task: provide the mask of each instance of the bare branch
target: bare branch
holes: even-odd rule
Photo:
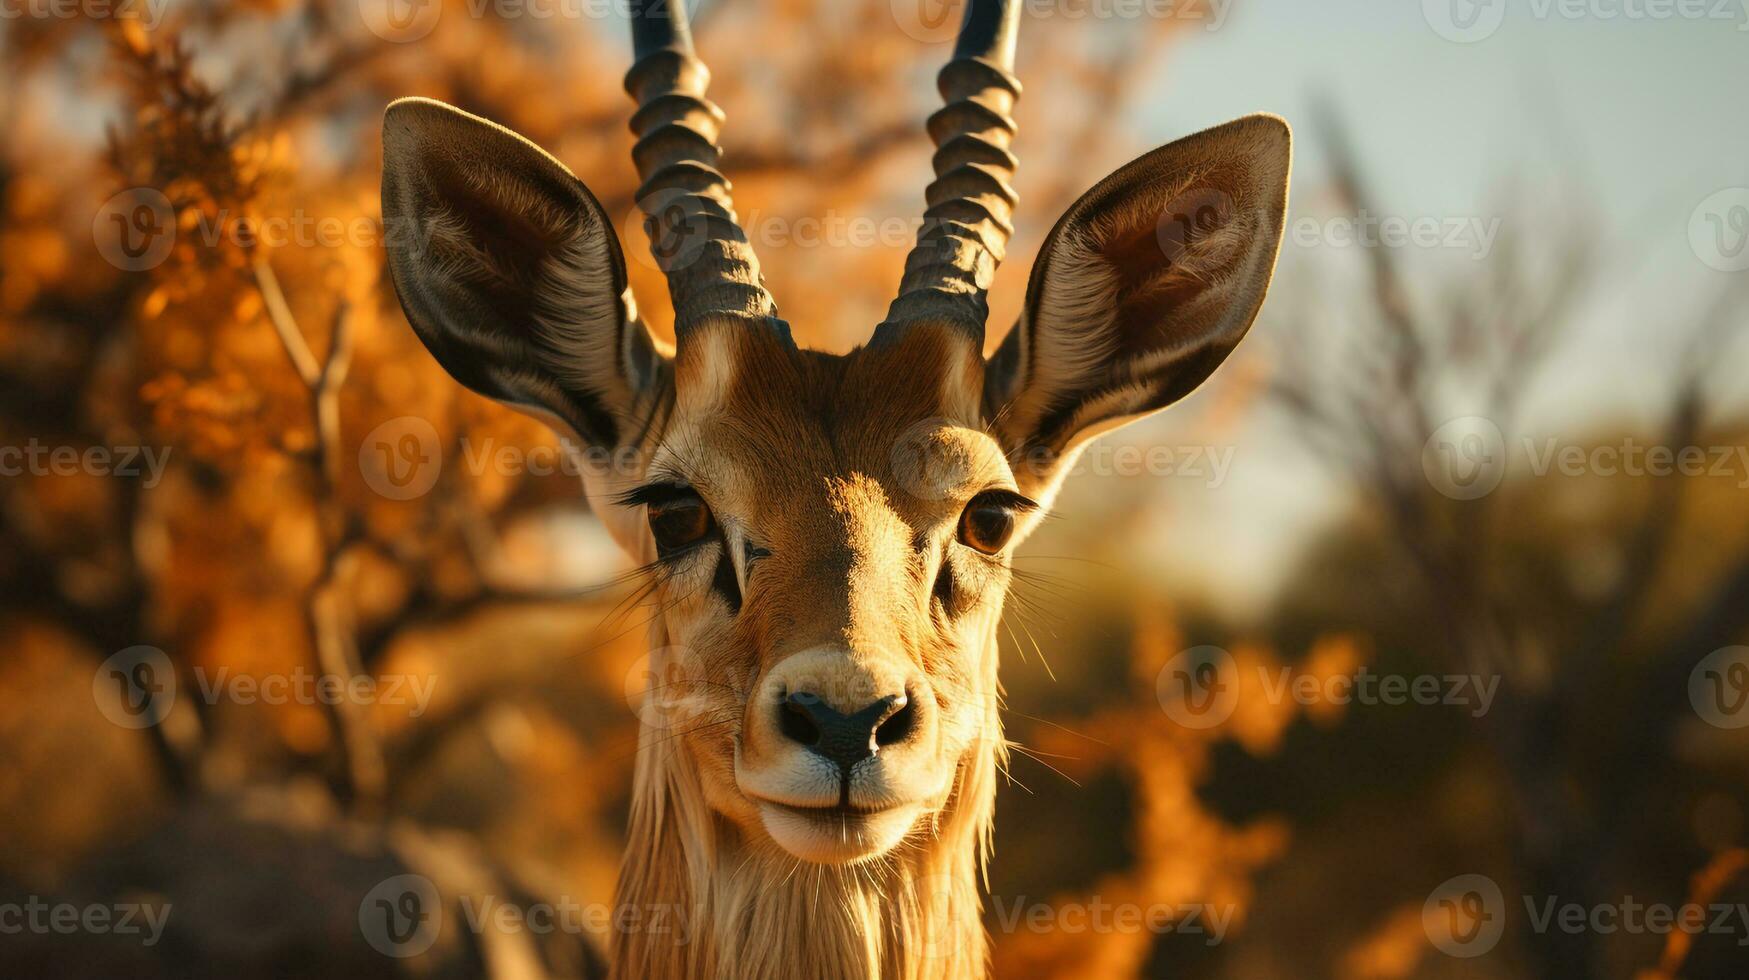
[[[322,369],[300,331],[275,273],[265,256],[259,256],[251,263],[256,284],[264,302],[268,318],[300,379],[312,388],[316,385]]]

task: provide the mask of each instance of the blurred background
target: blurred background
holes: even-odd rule
[[[1019,556],[1002,649],[1014,772],[1000,799],[987,914],[998,976],[1107,978],[1744,977],[1749,967],[1749,293],[1749,12],[1734,3],[1038,0],[1021,31],[1019,230],[992,301],[991,346],[1018,312],[1027,267],[1055,217],[1098,178],[1144,150],[1246,111],[1280,112],[1297,132],[1291,211],[1276,286],[1249,340],[1211,384],[1166,414],[1107,437],[1083,458],[1054,515]],[[667,298],[633,213],[624,13],[606,0],[15,0],[0,15],[0,706],[0,975],[48,976],[308,975],[585,975],[606,924],[575,929],[447,928],[418,956],[399,957],[360,920],[361,903],[403,873],[434,880],[460,923],[467,895],[523,907],[611,903],[633,760],[646,606],[542,427],[462,390],[428,357],[406,324],[387,278],[379,218],[380,112],[396,96],[438,97],[527,134],[582,176],[620,225],[640,308],[666,334]],[[725,167],[774,292],[804,344],[847,351],[884,315],[921,210],[930,149],[922,127],[959,16],[953,0],[706,0],[693,22],[728,120]],[[151,936],[118,927],[123,909],[164,916]],[[1113,906],[1163,910],[1142,927],[1098,915]]]

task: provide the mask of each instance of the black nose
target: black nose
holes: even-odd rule
[[[846,773],[857,763],[875,754],[880,748],[903,740],[911,735],[915,714],[908,697],[903,694],[888,695],[848,715],[839,712],[819,696],[806,692],[788,694],[781,706],[780,728],[786,736],[836,764]]]

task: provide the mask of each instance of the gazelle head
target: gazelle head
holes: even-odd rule
[[[421,229],[389,249],[390,268],[408,319],[432,354],[464,386],[549,420],[567,439],[614,464],[586,467],[590,498],[626,549],[654,564],[660,610],[654,664],[662,710],[646,720],[646,741],[662,743],[661,764],[641,777],[709,811],[686,818],[737,836],[754,853],[831,865],[858,863],[941,833],[945,821],[986,829],[1000,742],[995,632],[1009,583],[1011,555],[1044,513],[1076,452],[1095,435],[1176,402],[1206,379],[1243,338],[1264,299],[1283,227],[1290,149],[1288,127],[1277,117],[1249,116],[1150,152],[1097,183],[1051,230],[1032,272],[1023,315],[991,358],[984,358],[986,294],[1010,232],[1016,4],[972,2],[955,54],[939,78],[946,105],[928,121],[937,150],[922,229],[889,312],[866,346],[840,356],[798,348],[765,285],[717,164],[721,112],[704,97],[708,77],[679,14],[662,3],[634,4],[633,125],[645,223],[674,300],[676,344],[657,341],[637,316],[613,222],[582,182],[537,146],[489,122],[428,99],[399,100],[385,116],[384,223]]]

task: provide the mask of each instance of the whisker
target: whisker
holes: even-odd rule
[[[1053,772],[1078,788],[1082,788],[1082,784],[1053,765],[1043,759],[1040,755],[1017,742],[1009,741],[1009,748],[1018,752],[1024,757],[1029,758]]]
[[[1028,714],[1015,710],[1004,708],[1008,713],[1033,722],[1050,726],[1064,732],[1095,743],[1109,747],[1110,743],[1070,728],[1045,718]]]

